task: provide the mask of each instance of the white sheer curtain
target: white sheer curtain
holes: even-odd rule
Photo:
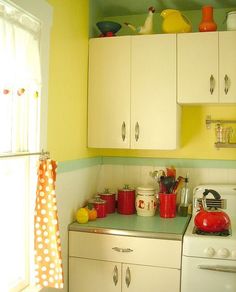
[[[39,151],[40,115],[41,81],[40,56],[39,48],[40,32],[41,23],[33,17],[18,8],[0,0],[0,154],[18,152]],[[1,194],[3,199],[1,211],[1,221],[4,220],[4,234],[3,249],[0,266],[2,271],[4,270],[6,275],[1,282],[1,286],[0,290],[4,292],[16,292],[30,286],[31,271],[32,267],[33,231],[33,204],[35,199],[36,179],[36,161],[27,157],[0,159],[0,176]]]
[[[24,13],[15,8],[0,2],[0,94],[0,131],[2,142],[0,145],[0,152],[13,152],[35,150],[38,140],[37,136],[39,124],[39,106],[38,98],[40,95],[41,82],[40,61],[39,48],[40,24]]]

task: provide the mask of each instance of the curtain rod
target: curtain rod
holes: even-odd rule
[[[46,151],[45,153],[43,150],[40,152],[22,152],[7,154],[0,154],[0,158],[10,158],[14,157],[29,156],[34,156],[39,155],[43,157],[50,157],[50,152]]]

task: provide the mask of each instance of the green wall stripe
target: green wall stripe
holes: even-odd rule
[[[71,160],[63,162],[58,162],[58,173],[61,173],[73,171],[80,169],[98,165],[122,165],[145,166],[151,166],[155,167],[162,166],[174,166],[177,168],[223,168],[236,169],[236,160],[212,160],[200,159],[164,158],[154,158],[120,157],[94,157],[92,158],[86,158],[75,160]]]
[[[211,160],[199,159],[165,158],[150,158],[116,157],[103,157],[102,160],[102,164],[107,165],[105,164],[124,165],[135,165],[146,166],[144,165],[151,166],[174,166],[177,168],[236,168],[236,161],[234,160]]]
[[[94,157],[92,158],[85,158],[77,160],[71,160],[62,162],[58,162],[58,173],[61,173],[73,171],[80,169],[98,165],[101,165],[102,163],[102,158],[100,157]]]

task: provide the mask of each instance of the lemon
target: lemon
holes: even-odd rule
[[[89,217],[88,210],[85,208],[79,208],[76,213],[76,219],[78,223],[87,223],[89,219]]]

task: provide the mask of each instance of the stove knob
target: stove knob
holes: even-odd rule
[[[233,259],[236,259],[236,250],[233,250],[231,253]]]
[[[229,255],[229,250],[225,248],[222,248],[218,250],[217,254],[222,258],[227,258]]]
[[[215,252],[214,248],[210,247],[206,248],[204,251],[205,255],[207,255],[209,257],[213,257],[215,253]]]

